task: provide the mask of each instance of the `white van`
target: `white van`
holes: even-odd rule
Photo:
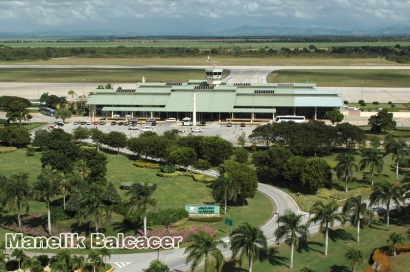
[[[176,122],[176,118],[171,118],[173,117],[167,119],[164,121],[169,122]]]
[[[153,131],[153,128],[150,126],[143,126],[145,127],[141,127],[140,131],[144,132],[149,131]]]

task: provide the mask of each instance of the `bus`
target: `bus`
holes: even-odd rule
[[[48,116],[54,117],[55,115],[55,110],[51,108],[43,107],[41,109],[41,113]]]
[[[287,122],[304,123],[306,121],[305,118],[305,116],[297,116],[288,115],[284,116],[278,116],[275,118],[275,122],[279,123],[282,122]]]

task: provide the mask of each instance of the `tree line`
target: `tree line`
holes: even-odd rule
[[[70,57],[89,58],[146,58],[159,57],[163,58],[178,57],[204,57],[208,55],[227,57],[242,57],[247,58],[252,57],[299,56],[320,57],[363,58],[375,58],[377,57],[400,63],[408,63],[410,60],[410,46],[401,46],[399,43],[394,46],[372,46],[368,45],[360,46],[333,46],[329,48],[321,48],[312,44],[310,46],[302,48],[288,48],[284,47],[280,48],[276,48],[273,42],[272,47],[267,46],[263,48],[246,48],[229,44],[228,46],[222,46],[211,48],[201,49],[193,47],[151,47],[139,46],[129,47],[122,46],[112,47],[47,47],[43,48],[37,47],[15,47],[3,46],[0,52],[0,61],[30,60],[48,60],[52,58]]]

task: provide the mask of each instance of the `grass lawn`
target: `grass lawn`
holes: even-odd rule
[[[88,65],[115,65],[132,66],[136,65],[159,66],[165,65],[166,66],[201,66],[208,67],[213,65],[224,66],[228,65],[249,66],[306,66],[336,66],[375,65],[402,66],[404,65],[377,58],[348,58],[304,57],[299,56],[295,57],[272,57],[250,58],[240,58],[214,57],[211,62],[206,62],[204,55],[199,57],[177,58],[111,58],[81,58],[59,59],[54,59],[46,61],[41,60],[33,61],[0,61],[0,64],[7,65]]]
[[[409,227],[409,207],[400,215],[396,212],[391,219],[390,231],[386,231],[385,221],[382,218],[376,217],[370,228],[361,229],[360,234],[360,243],[356,242],[356,228],[350,225],[329,231],[329,246],[328,255],[324,257],[324,238],[323,234],[315,234],[310,237],[307,242],[301,242],[299,248],[294,250],[294,267],[292,271],[300,271],[304,266],[309,267],[318,272],[326,271],[339,272],[351,271],[349,262],[344,260],[344,256],[349,248],[353,248],[362,251],[364,259],[362,265],[356,266],[356,271],[360,271],[367,268],[371,265],[371,255],[375,249],[388,245],[387,241],[389,234],[393,232],[402,233],[408,233]],[[260,254],[260,260],[253,264],[253,271],[258,272],[274,271],[281,272],[285,272],[290,271],[289,267],[290,259],[290,245],[283,243],[278,246],[274,246],[276,253],[269,256],[265,254]],[[392,271],[408,271],[410,259],[404,253],[392,258]],[[234,263],[227,263],[222,271],[227,272],[231,272],[248,271],[248,263],[245,258],[242,265],[243,269],[240,269],[238,263],[234,269]],[[202,267],[196,271],[204,271]],[[229,262],[230,258],[225,260]]]
[[[406,70],[370,70],[362,69],[352,70],[279,70],[274,72],[267,77],[267,82],[292,82],[296,83],[311,82],[315,83],[321,87],[335,87],[339,86],[348,87],[355,87],[359,86],[370,87],[408,87],[408,79],[410,75],[410,69]],[[374,101],[367,101],[370,103]]]
[[[152,197],[158,200],[158,205],[160,209],[174,208],[184,208],[184,204],[194,204],[213,203],[214,200],[211,195],[211,189],[204,183],[200,182],[196,182],[190,177],[183,176],[172,178],[165,178],[156,176],[157,170],[136,167],[132,164],[136,160],[135,156],[116,155],[116,152],[102,151],[106,155],[108,160],[107,169],[107,180],[113,182],[121,195],[124,197],[126,192],[119,189],[121,182],[147,182],[157,184],[157,189]],[[248,200],[248,205],[244,206],[229,206],[227,217],[233,220],[235,226],[245,221],[251,222],[257,226],[263,225],[267,221],[274,210],[273,204],[263,194],[257,193],[254,198]],[[34,184],[37,177],[41,170],[41,165],[40,161],[41,153],[37,151],[33,157],[25,156],[25,149],[20,149],[15,152],[0,154],[0,161],[2,167],[0,174],[7,176],[17,173],[23,170],[29,172],[29,180],[30,184]],[[106,229],[106,234],[116,234],[122,227],[122,216],[113,213],[111,222],[102,224],[102,229]],[[30,212],[41,212],[45,214],[46,210],[44,202],[30,201]],[[53,225],[54,231],[69,231],[72,227],[72,220],[68,222],[62,222]],[[226,236],[226,228],[223,221],[222,222],[206,223],[214,226],[218,229],[221,236]],[[189,222],[188,225],[193,225],[204,224],[198,222]],[[86,231],[82,227],[79,231]],[[0,236],[0,240],[4,239],[3,237]],[[24,161],[24,167],[21,165]]]

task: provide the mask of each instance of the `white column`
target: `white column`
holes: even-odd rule
[[[194,93],[193,96],[193,126],[196,126],[196,93]]]
[[[315,120],[317,120],[317,107],[315,107],[314,121]]]

